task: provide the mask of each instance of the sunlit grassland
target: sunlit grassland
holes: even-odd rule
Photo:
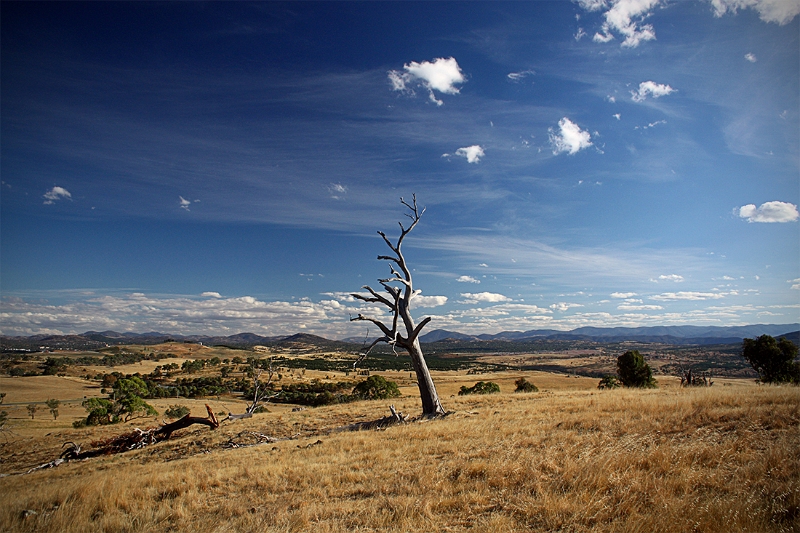
[[[797,531],[800,526],[800,391],[795,387],[719,386],[690,390],[667,386],[647,391],[576,389],[577,378],[529,375],[543,392],[469,397],[451,396],[465,377],[439,376],[445,407],[454,412],[445,419],[399,426],[376,432],[326,433],[334,426],[387,414],[387,402],[364,402],[292,412],[274,412],[224,425],[214,432],[203,427],[143,450],[67,464],[54,469],[1,478],[0,531],[461,531]],[[230,450],[224,444],[245,430],[295,439]],[[408,395],[395,402],[398,408],[413,415],[419,411],[418,398]],[[63,430],[59,437],[80,438],[78,430]],[[58,449],[52,435],[46,445],[56,456]],[[483,376],[468,376],[472,383]]]

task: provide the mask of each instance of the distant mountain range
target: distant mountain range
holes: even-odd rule
[[[550,330],[508,331],[494,334],[469,335],[441,329],[434,330],[420,337],[420,342],[429,344],[448,340],[491,344],[490,341],[527,342],[547,340],[568,341],[622,342],[627,341],[684,345],[693,344],[703,345],[740,343],[745,338],[753,338],[766,334],[775,337],[784,336],[800,345],[800,323],[780,325],[756,325],[725,327],[711,326],[662,326],[631,328],[605,328],[585,327],[567,331]],[[251,333],[242,333],[230,336],[174,335],[155,332],[142,333],[106,331],[101,332],[89,331],[79,335],[36,335],[25,337],[0,336],[0,347],[5,350],[36,350],[40,347],[70,349],[98,349],[109,345],[130,344],[157,344],[169,341],[202,343],[208,345],[223,345],[246,348],[258,345],[281,347],[313,346],[324,349],[353,349],[364,344],[364,338],[350,338],[339,341],[308,334],[298,334],[287,336],[262,336]]]
[[[486,341],[575,340],[610,342],[635,341],[642,342],[655,342],[669,344],[724,344],[741,342],[745,338],[754,338],[764,334],[776,337],[785,336],[796,342],[800,334],[800,323],[781,325],[755,325],[726,327],[712,326],[661,326],[630,328],[621,327],[611,328],[583,327],[568,331],[550,330],[508,331],[495,334],[468,335],[440,329],[432,331],[420,337],[420,343],[438,342],[447,339],[466,341]]]

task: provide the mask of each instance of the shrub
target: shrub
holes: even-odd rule
[[[178,419],[183,417],[189,414],[191,410],[187,407],[182,405],[172,405],[163,413],[169,418],[174,419]]]
[[[656,381],[652,376],[652,372],[649,366],[645,361],[643,356],[636,349],[625,353],[618,358],[617,363],[617,369],[620,381],[625,387],[652,388],[656,388]]]
[[[386,380],[383,376],[374,375],[359,383],[353,388],[352,395],[358,398],[366,400],[379,399],[387,399],[401,396],[401,394],[395,382]]]
[[[755,339],[744,338],[743,343],[742,355],[758,373],[761,381],[768,383],[795,382],[795,384],[800,383],[800,363],[793,362],[798,353],[798,347],[792,342],[784,338],[777,341],[769,335],[763,335]]]
[[[522,392],[526,393],[533,392],[538,392],[539,389],[534,384],[527,381],[524,377],[521,377],[515,381],[516,388],[514,392]]]
[[[598,385],[598,389],[614,389],[620,387],[620,383],[616,376],[610,375],[605,375],[600,381]]]
[[[460,395],[477,394],[486,394],[499,393],[500,391],[499,385],[493,382],[489,382],[479,381],[474,386],[470,387],[462,386],[458,394]]]

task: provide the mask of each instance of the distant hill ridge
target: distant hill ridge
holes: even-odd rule
[[[440,329],[434,330],[420,337],[421,343],[433,343],[448,340],[467,342],[485,342],[496,341],[519,342],[543,340],[578,340],[604,342],[620,342],[624,341],[653,342],[668,344],[726,344],[739,343],[745,338],[753,338],[766,334],[775,337],[785,336],[796,343],[800,342],[800,323],[779,325],[768,325],[764,324],[726,327],[714,326],[658,326],[631,328],[619,327],[609,328],[583,327],[568,331],[546,329],[523,331],[507,331],[494,334],[471,335]],[[353,345],[364,345],[364,339],[352,337],[344,340],[330,340],[316,335],[301,333],[285,336],[263,336],[251,333],[242,333],[226,336],[182,335],[153,332],[140,333],[130,332],[120,333],[111,330],[102,332],[90,331],[77,335],[66,335],[0,336],[3,348],[37,348],[41,345],[69,348],[97,348],[113,344],[155,344],[168,341],[189,342],[201,342],[208,345],[226,345],[236,347],[251,347],[255,345],[282,346],[312,345],[326,348],[353,349]]]
[[[763,324],[742,326],[660,326],[629,328],[623,327],[606,328],[583,327],[568,331],[551,330],[507,331],[496,334],[469,335],[440,329],[434,330],[420,337],[420,342],[425,343],[437,342],[447,339],[459,340],[488,341],[496,340],[517,341],[539,339],[568,340],[593,340],[611,342],[630,340],[645,342],[661,342],[671,344],[699,344],[740,342],[745,338],[754,338],[765,334],[773,336],[785,336],[792,339],[798,338],[799,323],[779,325],[767,325]]]

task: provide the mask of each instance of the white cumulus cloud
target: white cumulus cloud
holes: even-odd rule
[[[456,150],[455,155],[466,158],[468,163],[478,163],[485,154],[484,150],[481,146],[477,145],[473,145],[468,147],[463,147]]]
[[[615,292],[610,295],[613,298],[627,299],[637,295],[637,293],[633,292]]]
[[[652,296],[651,299],[662,301],[682,300],[697,301],[712,299],[720,299],[725,297],[725,293],[694,292],[696,291],[683,291],[679,292],[669,292],[658,295]]]
[[[684,281],[684,277],[680,275],[675,274],[672,274],[668,275],[660,275],[657,280],[668,281],[672,281],[678,283],[679,283]]]
[[[668,85],[664,84],[659,84],[652,81],[646,81],[640,83],[637,91],[631,91],[632,99],[637,102],[644,101],[649,95],[654,98],[658,98],[662,96],[668,95],[676,91],[675,89]]]
[[[750,53],[746,53],[744,57],[746,60],[752,63],[754,63],[757,61],[757,57],[754,54]]]
[[[501,294],[488,292],[483,292],[479,293],[461,293],[461,297],[465,299],[462,303],[476,303],[480,302],[497,303],[511,301],[511,298]]]
[[[179,204],[180,208],[184,209],[188,211],[189,211],[189,206],[191,205],[191,201],[190,201],[186,199],[181,196],[179,196]]]
[[[414,295],[411,301],[414,308],[423,308],[438,307],[446,304],[449,299],[445,296],[424,296],[418,292],[414,294]]]
[[[571,121],[567,117],[563,117],[558,124],[559,129],[557,133],[551,127],[549,131],[549,138],[555,155],[565,152],[571,155],[573,155],[582,149],[592,146],[591,137],[588,131],[581,130],[579,126]]]
[[[201,295],[202,297],[219,298],[223,297],[219,294],[221,293],[212,291],[202,292]]]
[[[748,220],[748,222],[775,223],[795,222],[800,216],[796,205],[786,202],[774,201],[764,203],[758,207],[753,204],[744,205],[738,209],[738,216]]]
[[[604,14],[604,22],[601,27],[601,31],[596,33],[592,39],[596,42],[606,43],[614,39],[614,33],[620,34],[624,39],[620,46],[635,48],[642,42],[656,39],[655,31],[652,25],[644,24],[644,20],[648,17],[653,10],[662,0],[615,0],[611,2],[591,1],[579,1],[580,6],[589,11],[607,9]]]
[[[466,283],[472,283],[479,284],[480,280],[477,279],[467,275],[462,275],[456,279],[457,282]]]
[[[412,85],[417,84],[422,86],[428,91],[430,100],[440,106],[444,103],[435,97],[434,91],[446,94],[458,94],[459,90],[455,85],[464,83],[466,79],[454,57],[448,58],[437,58],[432,61],[412,62],[404,65],[405,72],[394,70],[390,71],[388,75],[394,90],[413,92]]]
[[[571,308],[583,307],[582,304],[563,302],[559,302],[551,305],[549,307],[555,311],[564,312]]]
[[[55,186],[43,195],[45,205],[52,205],[58,200],[66,198],[71,200],[71,193],[65,189],[59,186]]]
[[[738,9],[753,8],[759,13],[759,17],[765,22],[773,22],[782,25],[789,23],[792,19],[800,13],[800,3],[796,0],[711,0],[712,6],[717,17],[724,16],[727,12],[736,13]]]

